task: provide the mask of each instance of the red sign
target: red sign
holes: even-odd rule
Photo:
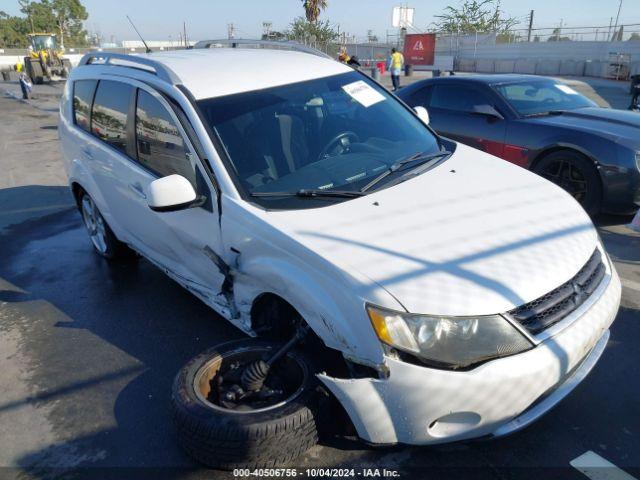
[[[405,63],[413,65],[434,65],[435,39],[435,34],[431,33],[432,34],[408,34],[405,36],[404,49],[404,53]]]

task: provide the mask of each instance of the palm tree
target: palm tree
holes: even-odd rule
[[[307,20],[311,23],[316,23],[322,11],[327,8],[327,0],[302,0],[305,13]]]

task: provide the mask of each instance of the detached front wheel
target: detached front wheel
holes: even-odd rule
[[[260,390],[250,391],[242,388],[242,375],[247,366],[266,359],[282,345],[273,342],[249,339],[223,344],[206,351],[196,357],[180,370],[174,381],[172,395],[173,415],[179,443],[192,458],[208,466],[223,469],[272,467],[288,463],[317,443],[318,437],[316,424],[318,396],[315,378],[307,358],[299,352],[292,350],[273,364]]]

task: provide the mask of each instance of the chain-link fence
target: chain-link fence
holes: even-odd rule
[[[576,26],[560,25],[553,27],[544,27],[512,29],[500,32],[477,32],[467,33],[434,31],[441,49],[446,49],[450,52],[456,52],[461,48],[478,47],[485,45],[496,45],[518,43],[569,42],[614,42],[627,41],[631,42],[640,41],[640,23],[631,24],[600,26]]]

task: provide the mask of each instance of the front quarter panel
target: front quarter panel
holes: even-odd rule
[[[383,362],[381,345],[375,334],[365,311],[365,301],[372,301],[383,306],[397,309],[402,308],[386,291],[356,273],[345,272],[301,245],[284,233],[269,224],[268,216],[274,213],[261,211],[241,201],[234,201],[224,196],[222,217],[224,241],[227,251],[234,249],[240,252],[235,265],[234,290],[236,305],[245,325],[249,326],[251,307],[256,298],[265,293],[272,293],[281,297],[293,306],[328,347],[338,350],[350,358],[363,364],[378,365]]]
[[[580,153],[591,160],[597,167],[602,182],[603,192],[603,205],[606,210],[616,211],[627,208],[637,201],[637,192],[640,187],[640,174],[635,163],[635,152],[628,147],[619,143],[615,139],[602,135],[596,131],[570,128],[558,125],[548,125],[539,119],[519,119],[509,123],[507,134],[507,143],[520,146],[527,149],[527,167],[535,170],[536,163],[547,154],[558,149],[569,149]]]

